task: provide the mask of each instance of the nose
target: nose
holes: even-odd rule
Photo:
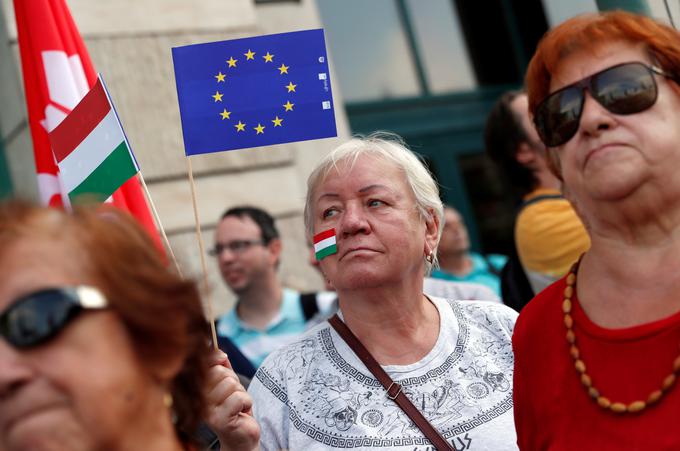
[[[235,260],[236,254],[235,252],[230,249],[230,248],[225,246],[225,247],[221,249],[219,254],[218,257],[218,261],[222,264],[230,263],[231,262]]]
[[[0,400],[4,399],[14,391],[29,381],[32,376],[32,371],[27,365],[22,362],[22,356],[21,352],[15,349],[0,337]]]
[[[615,127],[617,123],[616,116],[601,105],[586,91],[584,95],[584,103],[580,121],[580,128],[583,133],[591,137],[599,137],[604,131],[609,130]]]
[[[340,226],[340,235],[348,236],[360,233],[368,233],[370,226],[367,220],[365,212],[361,205],[353,203],[347,205],[341,219]]]

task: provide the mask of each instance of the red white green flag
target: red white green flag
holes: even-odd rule
[[[82,201],[105,201],[121,186],[139,171],[138,167],[100,75],[94,86],[63,121],[49,134],[52,149],[58,165],[64,189],[73,204]]]
[[[313,238],[315,254],[317,260],[320,260],[330,255],[337,253],[336,236],[334,228],[316,234]]]
[[[95,83],[97,76],[82,38],[66,4],[66,0],[13,0],[14,7],[29,123],[32,138],[40,197],[43,204],[57,206],[68,203],[67,193],[63,188],[62,178],[49,142],[48,135],[72,110]],[[136,178],[130,178],[112,197],[113,205],[131,213],[145,228],[162,250],[160,238],[139,182]]]

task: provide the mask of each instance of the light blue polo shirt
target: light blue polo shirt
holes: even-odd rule
[[[440,269],[434,270],[430,277],[440,279],[458,282],[465,282],[481,284],[490,288],[501,298],[500,276],[501,271],[507,260],[507,257],[499,254],[488,254],[486,259],[481,255],[477,253],[471,252],[470,255],[472,262],[472,268],[469,274],[460,277]],[[489,264],[493,265],[496,273],[489,267]]]
[[[285,344],[290,342],[306,330],[306,322],[300,300],[300,293],[292,289],[284,288],[281,309],[278,315],[274,317],[264,330],[255,329],[241,322],[236,313],[236,307],[218,319],[217,326],[217,334],[230,338],[234,343],[257,369],[269,353]]]

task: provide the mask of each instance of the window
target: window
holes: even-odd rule
[[[355,0],[319,0],[318,4],[326,32],[327,41],[345,100],[349,102],[372,101],[420,96],[430,93],[438,94],[474,88],[476,84],[455,9],[450,0]]]
[[[419,95],[420,91],[415,67],[406,36],[401,26],[397,8],[393,0],[319,0],[319,6],[326,33],[326,38],[345,102],[378,100]]]

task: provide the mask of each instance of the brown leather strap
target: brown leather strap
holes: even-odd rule
[[[409,417],[438,450],[455,450],[450,445],[403,393],[400,385],[392,380],[370,353],[340,318],[336,314],[328,320],[330,324],[384,387],[387,392],[387,397],[395,402]]]

